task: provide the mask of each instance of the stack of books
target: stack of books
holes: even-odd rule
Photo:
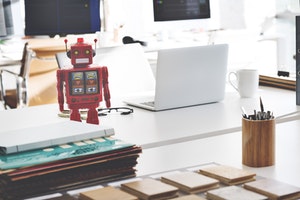
[[[123,179],[136,176],[135,169],[139,155],[142,151],[140,147],[114,138],[110,135],[106,136],[99,135],[99,137],[93,137],[88,139],[84,139],[51,146],[46,146],[42,148],[37,144],[38,148],[29,149],[24,151],[17,151],[13,153],[4,154],[0,155],[0,199],[16,199],[25,198],[48,193],[55,191],[63,191],[67,189],[73,189],[85,186],[89,186],[105,182]],[[95,136],[96,131],[95,129],[92,135]],[[113,133],[110,128],[108,132]],[[82,125],[86,127],[91,125]]]

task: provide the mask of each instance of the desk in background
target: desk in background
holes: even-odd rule
[[[65,51],[65,48],[63,38],[56,39],[52,38],[39,39],[35,38],[33,39],[26,39],[29,43],[29,47],[33,52],[31,61],[30,66],[29,78],[28,82],[29,100],[29,106],[33,106],[53,103],[57,103],[56,78],[56,71],[58,68],[57,63],[55,59],[55,53]]]
[[[35,54],[36,57],[39,58],[45,59],[50,58],[55,58],[55,54],[59,52],[63,52],[66,50],[65,47],[64,38],[60,38],[56,39],[57,38],[52,38],[38,39],[34,38],[32,39],[28,39],[30,49],[32,49]]]
[[[55,53],[65,51],[65,48],[63,39],[29,39],[13,38],[6,41],[0,46],[1,50],[0,57],[0,67],[7,68],[17,73],[20,69],[20,65],[22,56],[22,52],[24,45],[24,43],[28,41],[29,45],[29,49],[32,50],[30,56],[30,66],[28,84],[28,98],[29,106],[53,103],[57,103],[56,81],[56,77],[57,63],[55,59]],[[4,78],[5,88],[15,88],[15,80],[10,78],[10,75]]]

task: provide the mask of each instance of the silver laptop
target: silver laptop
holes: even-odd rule
[[[178,48],[174,49],[165,49],[158,52],[156,75],[156,83],[154,96],[132,98],[125,101],[123,101],[129,105],[144,108],[149,110],[156,111],[179,108],[204,104],[218,102],[223,100],[225,95],[226,75],[227,71],[228,51],[228,44],[218,44],[216,45],[202,46]]]

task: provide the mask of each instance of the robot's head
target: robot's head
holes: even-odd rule
[[[71,59],[71,62],[74,67],[74,68],[79,67],[85,67],[88,65],[93,63],[93,57],[95,54],[95,53],[92,48],[92,45],[85,43],[84,42],[83,38],[78,38],[76,43],[72,45],[70,51],[67,52],[68,57]]]

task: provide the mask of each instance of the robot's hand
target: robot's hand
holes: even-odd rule
[[[108,71],[107,67],[102,67],[103,82],[103,86],[104,98],[106,103],[106,107],[109,108],[111,107],[110,96],[110,92],[108,82]]]
[[[106,100],[106,107],[109,108],[111,107],[111,104],[110,100]]]

